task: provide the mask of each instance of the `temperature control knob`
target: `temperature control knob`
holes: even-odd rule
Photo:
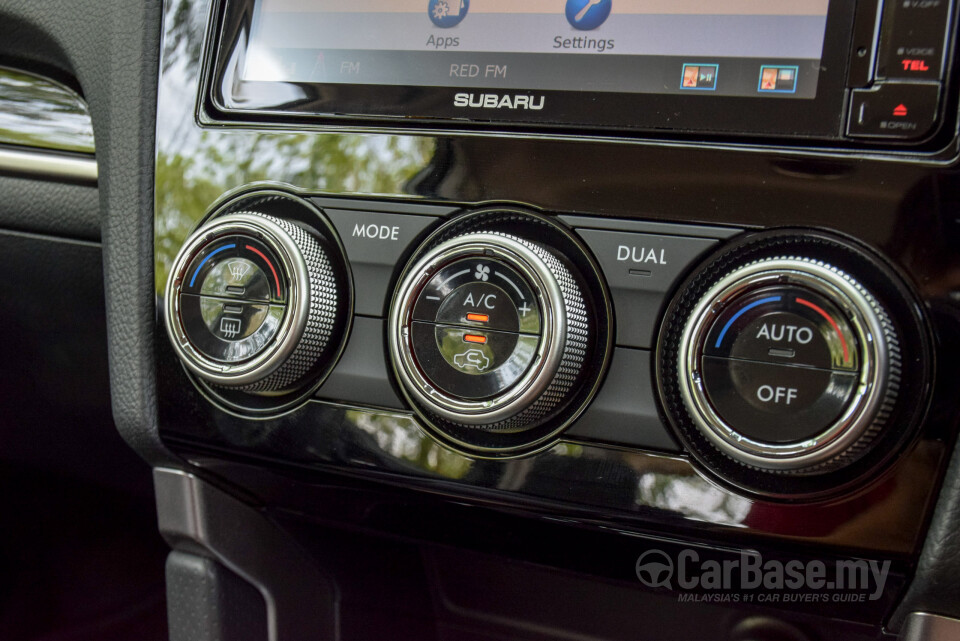
[[[715,472],[739,484],[769,494],[812,494],[832,491],[862,476],[898,451],[923,412],[928,394],[928,335],[910,291],[893,270],[867,249],[822,232],[783,230],[746,235],[716,253],[688,278],[667,310],[658,346],[657,373],[661,396],[682,441],[695,456]]]
[[[335,269],[322,238],[310,227],[254,210],[214,217],[188,240],[174,262],[166,291],[167,332],[178,355],[189,370],[213,386],[266,394],[284,393],[302,386],[316,370],[330,348],[340,340],[335,334],[346,311],[342,302],[350,294]]]
[[[893,402],[900,371],[899,342],[886,311],[856,280],[827,264],[799,256],[760,260],[732,271],[711,288],[691,315],[684,330],[679,350],[684,402],[704,434],[720,450],[743,464],[786,472],[837,465],[865,449],[881,427],[877,422],[881,408]]]
[[[567,265],[543,245],[508,233],[474,231],[437,244],[410,269],[400,285],[389,321],[389,342],[395,370],[405,390],[425,414],[454,425],[494,432],[518,432],[534,426],[565,404],[585,367],[593,330],[582,290]]]

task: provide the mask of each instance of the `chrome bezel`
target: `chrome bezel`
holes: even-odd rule
[[[688,412],[703,435],[715,446],[733,459],[754,467],[777,471],[791,471],[825,464],[849,450],[869,431],[884,399],[889,360],[884,329],[874,304],[864,291],[844,274],[822,263],[796,258],[779,258],[756,262],[736,270],[719,281],[701,299],[684,328],[677,356],[681,395]],[[713,408],[704,389],[700,367],[706,337],[717,315],[733,300],[765,285],[797,285],[811,289],[835,303],[842,311],[858,341],[860,369],[857,388],[842,415],[814,437],[791,443],[773,444],[749,438],[724,421]]]
[[[190,371],[211,383],[233,387],[237,387],[255,383],[276,371],[285,361],[296,347],[305,329],[309,311],[309,277],[306,262],[292,238],[278,225],[265,217],[244,213],[236,213],[213,219],[197,231],[192,239],[186,243],[176,257],[165,290],[166,327],[174,349]],[[227,364],[211,359],[194,348],[184,330],[180,310],[180,295],[188,268],[199,251],[219,238],[233,234],[247,235],[267,245],[278,259],[282,278],[287,282],[287,296],[286,309],[278,330],[268,347],[251,359],[235,364]]]
[[[563,357],[566,322],[562,291],[546,264],[527,246],[509,237],[491,233],[470,233],[442,243],[430,251],[412,267],[399,287],[388,321],[388,343],[395,370],[404,387],[417,401],[436,414],[455,423],[473,425],[491,424],[510,418],[535,402],[551,383]],[[502,394],[482,401],[466,401],[447,394],[435,387],[417,367],[410,339],[410,325],[414,306],[421,290],[440,269],[454,262],[473,257],[502,260],[516,270],[527,280],[537,298],[541,311],[541,335],[534,362],[520,380]]]

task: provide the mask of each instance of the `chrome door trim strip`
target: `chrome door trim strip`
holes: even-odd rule
[[[54,180],[96,185],[98,178],[98,170],[95,158],[72,155],[4,147],[0,147],[0,174],[10,174],[44,178]]]
[[[909,614],[899,636],[900,641],[954,641],[960,637],[960,619],[922,612],[914,612]]]
[[[0,67],[0,144],[21,147],[44,149],[54,152],[70,152],[93,155],[95,151],[93,125],[87,104],[75,91],[57,81],[25,71]]]

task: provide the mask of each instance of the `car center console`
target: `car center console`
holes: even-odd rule
[[[540,572],[574,573],[556,587],[556,605],[576,602],[580,590],[597,590],[627,612],[636,598],[650,598],[671,621],[685,614],[682,589],[643,580],[638,557],[652,549],[675,561],[684,547],[721,562],[751,549],[768,558],[889,562],[887,574],[855,603],[823,593],[764,606],[720,602],[722,638],[864,638],[897,633],[912,609],[902,610],[956,435],[958,330],[957,97],[954,58],[955,11],[952,2],[732,2],[720,10],[697,2],[535,2],[523,10],[499,1],[307,2],[296,0],[171,0],[165,10],[156,155],[155,280],[161,437],[195,474],[262,508],[306,546],[323,527],[421,544],[428,580],[448,623],[459,630],[495,616],[529,631],[546,624],[463,587],[471,572],[500,572],[520,586]],[[768,637],[740,630],[752,616]],[[629,636],[626,619],[602,638]]]

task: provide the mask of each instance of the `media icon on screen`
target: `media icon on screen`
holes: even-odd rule
[[[796,93],[797,85],[798,66],[762,66],[761,69],[758,91],[764,93]]]
[[[681,89],[686,90],[695,90],[714,91],[717,87],[718,64],[684,64],[682,74]]]

